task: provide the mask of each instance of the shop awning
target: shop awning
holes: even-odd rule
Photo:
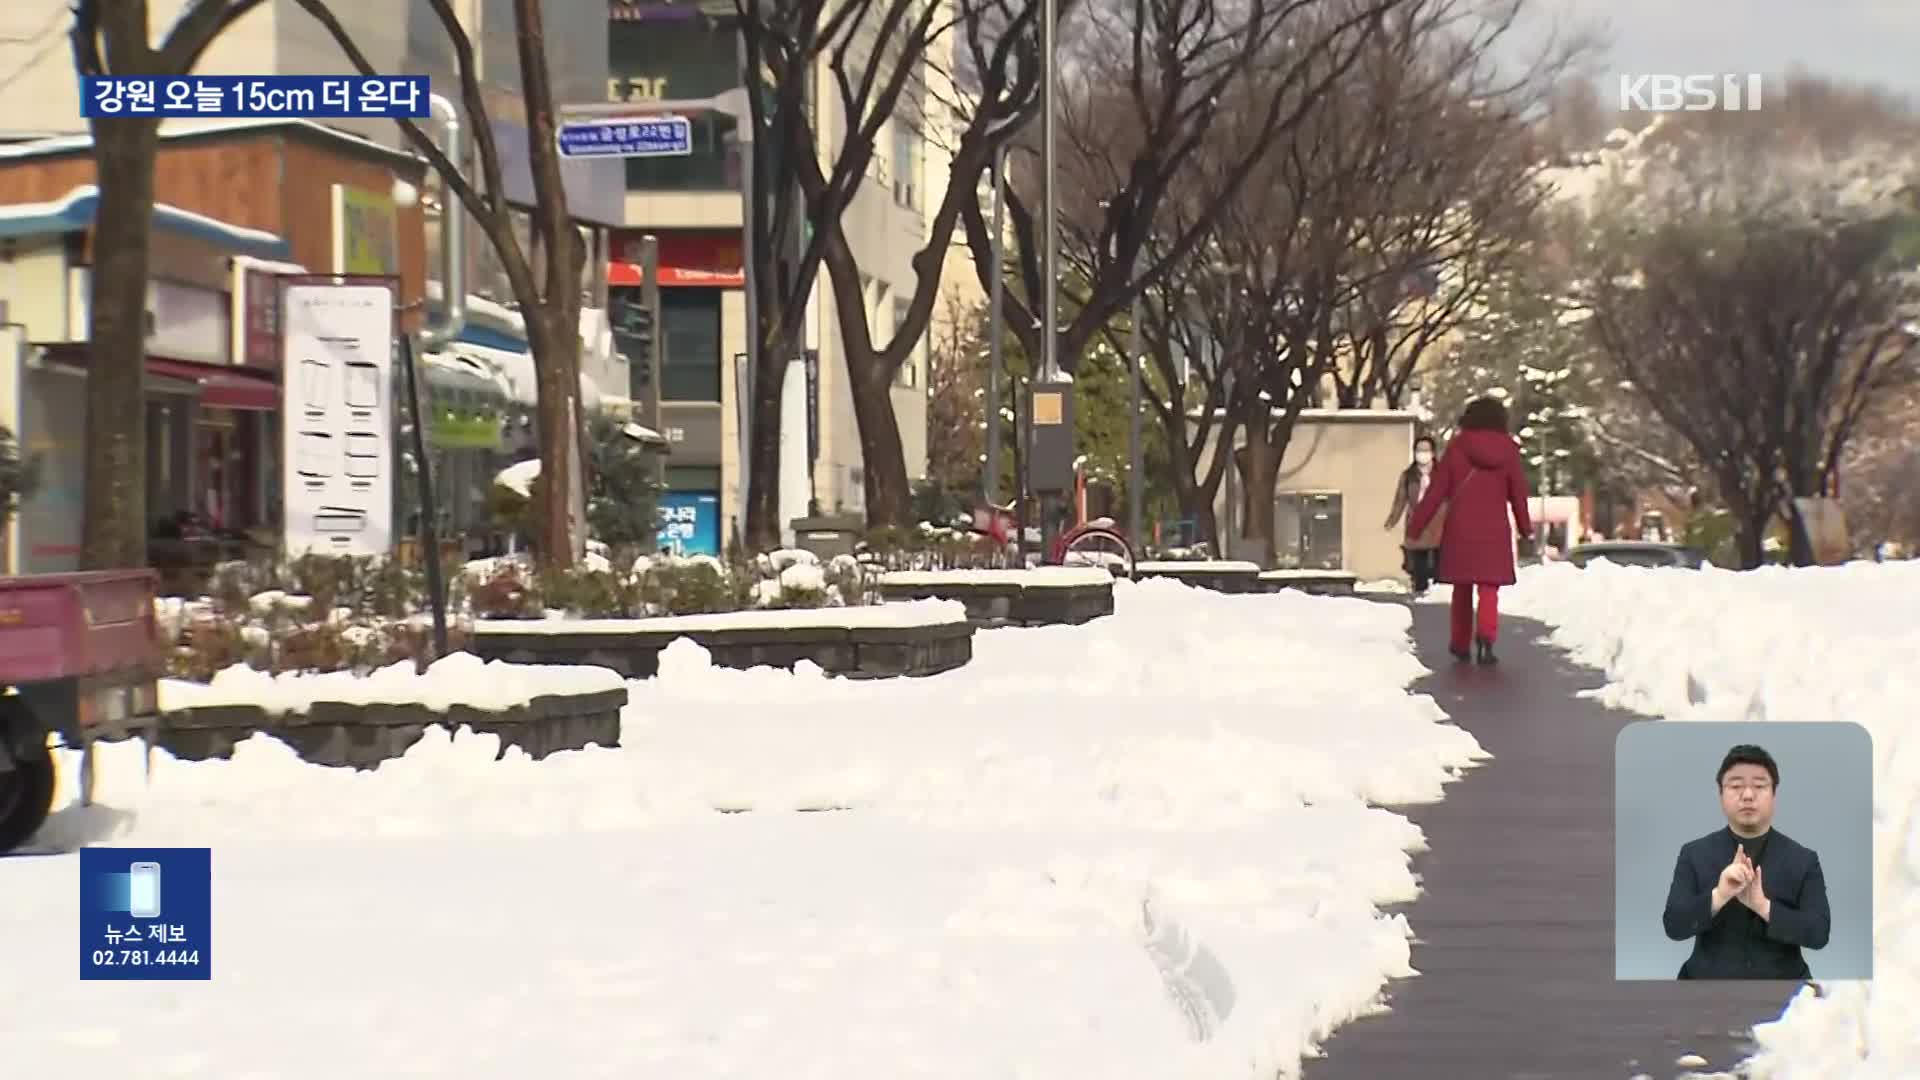
[[[146,362],[149,375],[195,383],[200,387],[200,404],[204,407],[273,412],[280,408],[280,389],[273,374],[250,369],[198,364],[150,356]]]

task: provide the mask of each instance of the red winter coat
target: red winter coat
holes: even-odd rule
[[[1520,535],[1531,535],[1533,528],[1528,510],[1528,486],[1516,441],[1501,431],[1461,431],[1448,445],[1437,463],[1427,492],[1412,514],[1408,532],[1419,535],[1444,503],[1452,499],[1442,534],[1437,580],[1450,584],[1507,585],[1516,582],[1513,527],[1517,526]]]

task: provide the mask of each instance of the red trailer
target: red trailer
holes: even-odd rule
[[[50,735],[83,752],[79,794],[86,803],[92,798],[92,744],[152,731],[158,723],[157,683],[164,659],[154,607],[157,576],[152,570],[119,570],[0,578],[0,853],[28,841],[49,814],[56,787]]]

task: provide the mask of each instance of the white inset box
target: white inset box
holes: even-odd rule
[[[345,400],[349,408],[359,410],[376,410],[380,403],[380,369],[375,365],[362,361],[351,361],[344,366],[345,386]]]
[[[298,434],[295,456],[296,468],[301,475],[316,478],[333,476],[337,459],[336,443],[332,435],[324,432],[303,431]]]
[[[380,475],[379,460],[381,441],[377,434],[350,432],[345,437],[345,472],[348,477],[359,479],[370,479]]]

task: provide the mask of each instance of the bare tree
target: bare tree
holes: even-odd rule
[[[1849,527],[1866,539],[1891,542],[1909,553],[1920,552],[1920,501],[1913,494],[1920,491],[1920,385],[1909,385],[1899,392],[1887,394],[1863,421],[1859,435],[1852,440],[1840,472],[1840,493]]]
[[[1206,292],[1208,269],[1195,257],[1172,265],[1167,273],[1145,289],[1140,299],[1143,401],[1160,428],[1166,456],[1166,481],[1184,519],[1194,522],[1197,532],[1219,546],[1214,501],[1224,477],[1227,458],[1222,455],[1207,456],[1207,448],[1215,439],[1229,445],[1238,433],[1238,416],[1225,409],[1227,382],[1217,361],[1218,347],[1213,321],[1207,318],[1199,300]],[[1113,347],[1123,353],[1132,345],[1118,328],[1108,326],[1104,331]]]
[[[1174,0],[1151,4],[1136,2],[1087,6],[1079,25],[1070,26],[1059,121],[1063,266],[1076,285],[1062,297],[1071,310],[1058,313],[1056,356],[1071,374],[1087,346],[1134,298],[1199,249],[1269,149],[1284,139],[1356,59],[1388,13],[1409,0]],[[1015,242],[1014,281],[1006,296],[1005,324],[1029,356],[1039,356],[1045,324],[1037,311],[1043,272],[1036,209],[1039,161],[1030,153],[1021,155],[1005,204]],[[1207,182],[1190,187],[1197,202],[1184,230],[1154,245],[1155,221],[1224,115],[1239,114],[1232,141],[1217,140]],[[983,287],[990,283],[991,230],[980,199],[962,207],[966,234]]]
[[[1591,287],[1592,327],[1606,356],[1644,404],[1691,445],[1714,479],[1736,523],[1742,563],[1760,565],[1768,524],[1780,514],[1797,515],[1792,499],[1831,495],[1840,463],[1867,412],[1883,394],[1914,379],[1913,341],[1901,327],[1908,290],[1886,259],[1895,230],[1884,217],[1833,224],[1754,214],[1745,216],[1696,215],[1660,224],[1638,235],[1613,233]],[[1796,549],[1797,562],[1809,561],[1812,553]]]
[[[1244,483],[1243,534],[1270,560],[1275,533],[1273,489],[1302,410],[1327,403],[1325,386],[1338,406],[1399,405],[1420,359],[1473,312],[1489,281],[1510,262],[1524,240],[1537,200],[1533,148],[1520,119],[1532,94],[1529,76],[1504,82],[1491,75],[1487,56],[1519,9],[1510,3],[1495,22],[1453,0],[1414,0],[1389,13],[1363,46],[1362,56],[1305,115],[1287,143],[1262,160],[1253,180],[1221,221],[1213,239],[1225,275],[1210,303],[1236,377],[1232,401],[1246,438],[1234,457]]]
[[[556,141],[556,117],[541,0],[515,0],[513,5],[535,207],[531,216],[531,252],[519,241],[471,38],[448,0],[425,0],[446,32],[456,58],[462,106],[471,124],[481,174],[479,186],[412,119],[397,119],[410,146],[431,163],[444,186],[474,218],[497,252],[525,325],[536,372],[540,472],[537,553],[544,568],[572,566],[584,552],[584,539],[573,511],[585,427],[580,407],[582,276],[588,252],[569,214]],[[294,0],[326,29],[356,70],[365,75],[379,74],[323,0]],[[459,212],[447,199],[441,213]]]
[[[1587,38],[1547,44],[1520,72],[1500,72],[1490,60],[1493,47],[1508,35],[1523,9],[1523,0],[1508,0],[1491,10],[1447,0],[1424,0],[1397,11],[1360,73],[1370,103],[1360,137],[1375,139],[1385,149],[1369,167],[1368,196],[1359,209],[1347,276],[1356,279],[1334,321],[1343,356],[1330,372],[1338,407],[1402,406],[1422,360],[1481,310],[1489,290],[1533,250],[1548,189],[1540,182],[1546,151],[1528,119],[1548,98],[1555,80],[1586,55]]]
[[[956,494],[977,492],[984,467],[986,411],[997,406],[986,399],[988,363],[983,332],[987,315],[981,308],[968,308],[951,293],[944,302],[948,309],[933,335],[928,352],[927,392],[928,398],[927,437],[927,477],[945,491]]]
[[[1032,0],[955,0],[947,4],[914,0],[860,0],[842,5],[820,0],[736,0],[751,69],[765,72],[779,125],[771,143],[780,154],[757,154],[755,176],[766,234],[755,239],[757,252],[790,247],[794,258],[759,295],[761,373],[756,380],[747,532],[764,544],[776,530],[777,495],[769,478],[777,475],[778,374],[791,350],[815,276],[822,265],[828,275],[861,445],[866,503],[870,524],[903,525],[911,520],[911,494],[891,390],[899,370],[924,340],[937,302],[945,259],[963,206],[969,205],[998,148],[1031,116],[1038,99],[1039,69],[1034,31],[1039,5]],[[944,196],[927,212],[927,237],[912,257],[916,282],[897,319],[883,312],[878,329],[869,320],[860,253],[841,222],[875,165],[875,147],[883,133],[901,125],[942,142],[950,159]],[[972,83],[961,102],[944,55],[956,23],[995,28],[992,43],[970,36]],[[827,99],[808,105],[808,88],[823,65],[831,88]],[[803,243],[789,239],[803,214],[812,236]],[[958,117],[957,132],[926,131],[943,126],[949,113]]]
[[[96,116],[89,120],[98,190],[89,316],[89,369],[86,387],[85,470],[81,566],[95,569],[146,565],[145,297],[150,267],[152,211],[160,116]],[[176,77],[190,73],[219,33],[258,6],[263,0],[206,0],[189,6],[157,44],[151,38],[147,0],[74,0],[70,43],[79,76]]]

